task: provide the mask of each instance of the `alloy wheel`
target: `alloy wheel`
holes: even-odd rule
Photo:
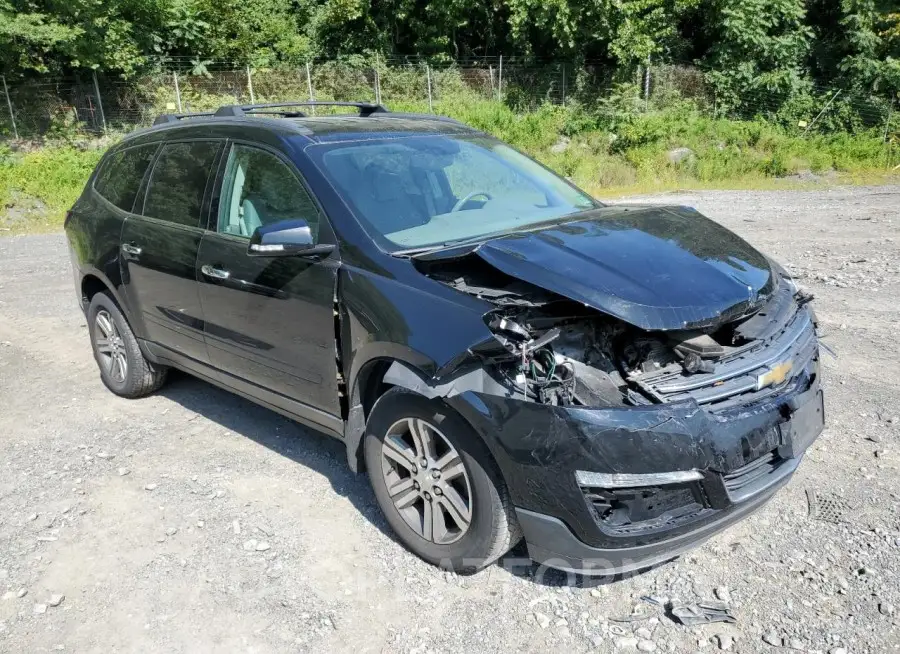
[[[460,539],[468,530],[472,520],[472,493],[470,480],[459,453],[438,428],[424,420],[412,417],[395,422],[390,428],[382,443],[382,473],[390,498],[399,514],[409,527],[422,538],[437,544],[450,544]]]
[[[128,370],[127,354],[123,340],[110,313],[102,308],[95,316],[95,344],[97,351],[100,355],[101,364],[111,380],[121,383],[125,381]]]

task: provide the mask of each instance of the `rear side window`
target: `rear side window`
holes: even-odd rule
[[[158,143],[125,149],[114,153],[107,159],[94,184],[94,188],[100,195],[119,208],[125,211],[131,212],[143,178],[158,148]]]
[[[200,141],[196,142],[174,143],[165,145],[153,169],[144,206],[143,215],[187,226],[198,226],[203,198],[214,160],[220,146],[218,141]]]

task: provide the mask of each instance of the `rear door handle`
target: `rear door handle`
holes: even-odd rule
[[[229,279],[231,274],[229,271],[224,270],[208,265],[202,265],[201,270],[202,274],[208,277],[222,280]]]
[[[133,256],[138,256],[142,253],[142,248],[131,244],[126,243],[121,245],[122,251],[127,254]]]

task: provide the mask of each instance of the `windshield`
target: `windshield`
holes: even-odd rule
[[[308,151],[323,173],[342,194],[356,215],[366,227],[385,239],[392,250],[413,249],[475,239],[488,235],[515,231],[599,206],[596,202],[532,160],[499,141],[488,137],[456,137],[444,135],[426,135],[387,140],[359,141],[313,146]]]

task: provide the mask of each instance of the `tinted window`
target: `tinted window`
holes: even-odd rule
[[[220,144],[214,141],[186,142],[165,145],[153,169],[143,212],[144,215],[188,226],[197,226],[199,221],[203,197],[214,159]]]
[[[230,152],[222,188],[218,224],[218,232],[249,238],[257,227],[285,220],[305,219],[309,224],[315,240],[318,233],[318,211],[313,201],[291,168],[279,158],[268,152],[256,148],[239,145],[235,145]]]
[[[125,149],[112,154],[106,161],[95,182],[94,187],[97,192],[113,204],[123,210],[131,212],[133,208],[134,202],[145,173],[157,149],[157,144],[153,144]]]

